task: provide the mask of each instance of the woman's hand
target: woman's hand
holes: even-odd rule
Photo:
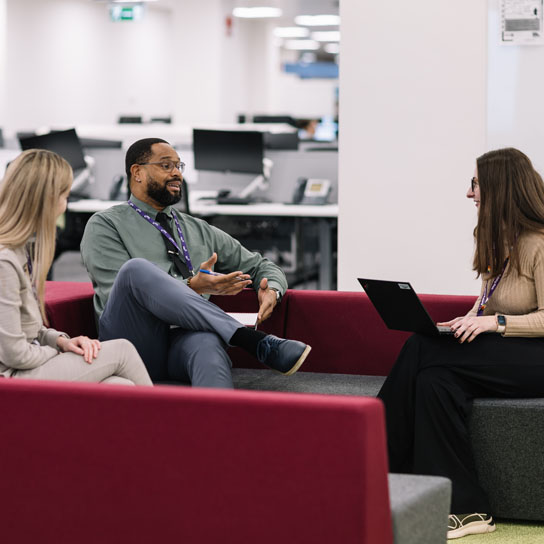
[[[484,332],[496,332],[498,327],[496,316],[478,316],[468,315],[463,317],[458,317],[448,322],[437,323],[441,326],[450,326],[455,336],[461,344],[465,341],[471,342],[480,334]]]
[[[64,352],[73,352],[77,354],[83,355],[85,362],[91,364],[93,359],[96,358],[101,347],[99,340],[95,339],[91,339],[85,336],[80,336],[69,339],[60,335],[57,339],[57,346]]]

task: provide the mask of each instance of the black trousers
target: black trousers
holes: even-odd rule
[[[443,476],[452,479],[452,513],[457,514],[476,512],[491,513],[488,498],[478,482],[469,438],[468,423],[473,399],[477,397],[514,398],[544,397],[544,338],[505,338],[496,334],[481,334],[473,342],[460,344],[453,336],[429,336],[414,334],[405,344],[391,372],[378,395],[385,405],[390,471]]]

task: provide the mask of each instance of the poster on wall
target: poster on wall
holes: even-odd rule
[[[543,22],[543,4],[544,0],[500,0],[501,24],[501,43],[507,45],[544,45]]]

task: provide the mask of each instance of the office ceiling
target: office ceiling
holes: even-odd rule
[[[282,24],[291,24],[294,17],[298,15],[339,14],[339,0],[226,0],[234,7],[241,6],[245,7],[250,6],[270,6],[279,7],[283,10],[283,15],[279,21]],[[158,4],[171,7],[181,0],[159,0]]]

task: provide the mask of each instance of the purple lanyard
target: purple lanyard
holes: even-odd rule
[[[178,220],[174,212],[173,215],[179,237],[181,244],[181,249],[171,235],[156,221],[152,219],[149,215],[145,213],[131,201],[126,202],[142,217],[157,229],[165,237],[173,244],[180,253],[183,253],[184,259],[191,274],[194,275],[193,268],[186,243]]]
[[[508,256],[505,261],[501,272],[499,276],[494,279],[488,293],[488,280],[486,283],[483,295],[482,296],[477,314],[477,316],[482,316],[489,299],[492,295],[501,280],[509,260]]]

